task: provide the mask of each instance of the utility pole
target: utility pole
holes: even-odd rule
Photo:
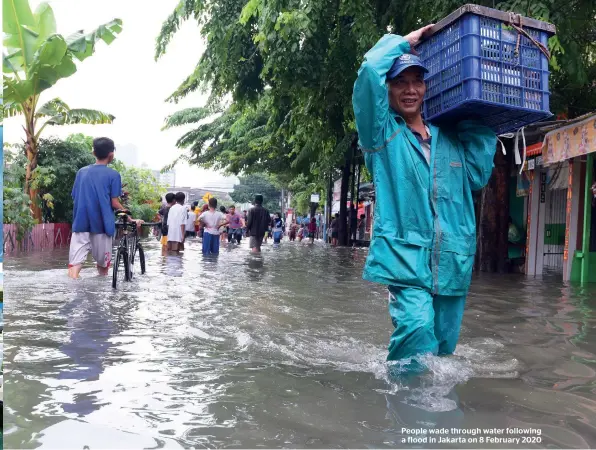
[[[352,146],[351,163],[351,181],[352,183],[350,191],[350,207],[348,213],[348,246],[350,243],[354,244],[355,238],[355,232],[353,220],[353,215],[354,213],[353,208],[355,208],[355,195],[356,169],[356,156],[357,146],[356,144]]]
[[[342,168],[341,189],[340,197],[339,224],[338,234],[339,240],[339,244],[347,247],[349,239],[348,220],[349,222],[347,206],[352,157],[354,150],[354,148],[357,144],[357,135],[354,134],[350,147],[345,150],[344,157],[344,164]]]
[[[333,192],[332,194],[333,186],[332,175],[330,171],[329,180],[327,188],[327,194],[325,204],[324,220],[323,229],[323,235],[325,242],[328,242],[327,236],[328,224],[330,223],[330,219],[332,212],[332,204]]]

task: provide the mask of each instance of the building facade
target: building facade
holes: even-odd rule
[[[154,176],[158,181],[162,185],[172,187],[176,187],[176,174],[173,170],[161,173],[159,170],[153,170],[152,172]]]
[[[564,281],[596,282],[596,187],[594,182],[596,169],[596,115],[592,114],[578,121],[560,126],[547,132],[540,147],[541,155],[528,161],[526,175],[527,194],[525,202],[526,228],[526,252],[525,271],[527,275],[540,275],[552,273],[561,276]]]

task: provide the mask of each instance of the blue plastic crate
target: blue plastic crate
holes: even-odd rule
[[[450,23],[442,25],[438,32],[416,48],[429,72],[426,78],[427,90],[423,107],[425,119],[438,124],[452,124],[465,119],[476,119],[489,126],[499,134],[511,131],[552,116],[549,110],[549,92],[548,88],[549,74],[547,57],[526,37],[522,35],[517,55],[516,50],[518,32],[498,17],[503,17],[503,12],[472,5],[468,5],[445,19]],[[547,46],[548,37],[555,32],[552,25],[525,18],[522,24],[529,22],[542,28],[523,27],[535,40]]]

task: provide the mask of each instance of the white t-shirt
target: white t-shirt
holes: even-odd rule
[[[212,211],[208,210],[201,214],[200,218],[205,224],[205,232],[214,235],[220,235],[219,228],[219,224],[225,219],[225,215],[218,211]]]
[[[190,211],[189,210],[188,215],[186,222],[186,231],[190,231],[194,232],[194,223],[196,219],[196,213],[192,211]]]
[[[168,241],[181,242],[184,240],[181,231],[181,225],[186,225],[187,211],[185,207],[179,204],[174,204],[170,209],[168,215],[168,223],[167,221],[168,229]]]

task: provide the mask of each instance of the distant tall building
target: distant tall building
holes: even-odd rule
[[[169,171],[162,173],[158,170],[152,170],[153,174],[160,184],[165,186],[168,187],[174,187],[175,185],[176,176],[175,175],[175,171]]]
[[[176,186],[176,175],[174,170],[163,173],[160,174],[160,183],[166,186]]]
[[[232,179],[224,179],[218,182],[208,183],[204,185],[205,189],[211,189],[219,191],[233,192],[234,190],[234,185],[237,184],[236,180]]]
[[[121,161],[127,166],[139,167],[139,154],[137,146],[131,143],[121,145],[117,145],[115,153],[115,158]]]

